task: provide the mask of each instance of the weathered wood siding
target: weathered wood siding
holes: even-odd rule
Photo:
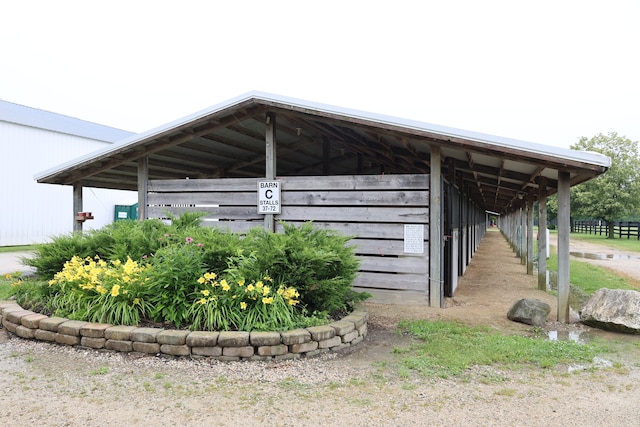
[[[314,222],[315,226],[332,229],[355,238],[351,242],[356,248],[356,252],[361,261],[361,270],[354,287],[427,291],[428,281],[428,225],[429,175],[367,175],[363,176],[339,176],[283,177],[278,179],[281,183],[281,214],[275,218],[290,223]],[[149,197],[148,218],[165,218],[167,212],[178,214],[187,211],[207,211],[204,224],[238,232],[243,232],[252,227],[263,225],[264,215],[257,213],[257,179],[243,179],[173,180],[149,181]],[[405,224],[417,224],[424,226],[423,254],[404,253],[404,242]]]

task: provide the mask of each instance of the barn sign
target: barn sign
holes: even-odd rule
[[[258,181],[258,214],[281,214],[280,191],[280,181]]]

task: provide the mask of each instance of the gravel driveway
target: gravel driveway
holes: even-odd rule
[[[512,302],[519,298],[532,296],[553,303],[556,298],[536,290],[536,278],[529,276],[499,234],[487,233],[454,298],[448,301],[448,309],[371,303],[363,304],[370,314],[368,337],[353,351],[346,354],[327,354],[316,358],[279,362],[218,362],[207,359],[176,359],[97,352],[10,337],[0,329],[0,380],[2,384],[0,419],[3,425],[73,426],[131,425],[136,426],[229,426],[244,425],[289,426],[436,426],[442,425],[497,426],[532,426],[551,425],[574,426],[640,426],[640,357],[640,337],[613,335],[604,336],[619,343],[613,367],[577,369],[565,366],[544,370],[526,366],[514,370],[502,371],[493,367],[475,367],[462,379],[425,378],[399,367],[399,356],[392,351],[394,347],[408,344],[408,339],[394,332],[397,321],[404,318],[455,319],[474,324],[486,324],[506,332],[518,333],[526,331],[528,327],[508,321],[505,315]],[[572,328],[554,322],[551,316],[548,328]]]

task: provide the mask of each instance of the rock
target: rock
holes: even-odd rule
[[[522,299],[515,302],[507,313],[507,318],[511,320],[535,326],[543,326],[551,309],[549,305],[541,301],[534,299]]]
[[[583,307],[580,313],[581,321],[587,325],[601,329],[625,333],[640,334],[640,292],[632,290],[614,290],[603,288],[595,292]]]
[[[569,323],[572,324],[580,323],[580,314],[571,307],[569,307]]]

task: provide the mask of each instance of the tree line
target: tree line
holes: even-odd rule
[[[569,148],[576,150],[598,152],[611,158],[611,166],[606,173],[571,188],[571,215],[573,219],[586,220],[600,220],[605,222],[608,226],[607,238],[614,238],[614,222],[619,221],[635,221],[640,220],[640,151],[638,141],[633,141],[614,132],[605,135],[601,133],[591,138],[583,137],[575,144]],[[557,215],[557,199],[555,195],[549,198],[548,207],[548,218],[552,221]]]

